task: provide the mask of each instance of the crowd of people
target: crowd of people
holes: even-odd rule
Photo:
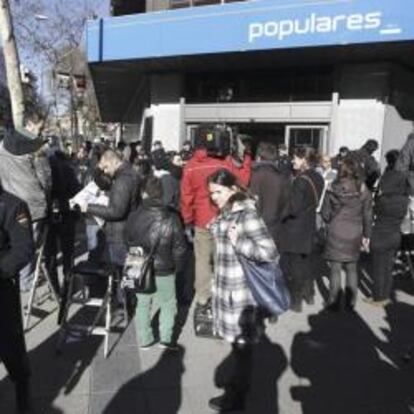
[[[145,350],[156,344],[151,319],[153,302],[160,306],[159,345],[171,352],[178,348],[173,334],[178,301],[190,305],[194,293],[195,312],[212,309],[215,333],[230,343],[237,362],[235,371],[222,396],[209,400],[210,407],[221,412],[243,407],[250,380],[253,347],[263,333],[265,315],[258,307],[248,285],[239,256],[258,262],[279,262],[290,293],[292,311],[302,312],[303,302],[314,304],[315,282],[319,277],[320,261],[324,262],[329,270],[329,295],[326,301],[326,312],[354,311],[358,294],[358,263],[362,252],[369,253],[372,260],[373,293],[368,302],[376,306],[386,306],[392,301],[392,269],[401,241],[400,226],[409,209],[411,167],[414,163],[411,135],[402,151],[392,150],[386,154],[387,167],[381,176],[380,165],[373,156],[379,144],[371,138],[359,149],[340,148],[338,155],[332,158],[309,147],[297,147],[289,154],[286,147],[262,141],[254,150],[247,144],[242,159],[215,156],[202,141],[194,147],[187,141],[180,152],[164,150],[161,141],[155,141],[150,151],[137,144],[119,143],[115,148],[102,143],[83,143],[74,155],[38,136],[37,125],[28,125],[25,131],[9,131],[0,145],[0,172],[1,182],[0,205],[0,306],[8,308],[0,319],[2,332],[10,332],[0,340],[0,356],[16,385],[18,406],[21,412],[29,412],[29,371],[20,318],[19,290],[29,290],[33,276],[35,247],[45,242],[45,261],[54,289],[59,297],[62,293],[62,286],[73,265],[77,223],[82,223],[90,262],[107,262],[121,270],[131,249],[140,247],[154,255],[156,290],[154,294],[138,294],[128,298],[129,313],[134,317],[140,349]],[[92,181],[107,199],[106,203],[79,202],[74,209],[69,200]],[[195,258],[195,280],[193,284],[188,271],[191,258]],[[63,278],[59,276],[57,256],[60,251],[63,257]],[[342,271],[346,275],[344,289],[342,285]],[[15,299],[11,302],[10,289]]]

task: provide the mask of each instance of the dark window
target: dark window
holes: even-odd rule
[[[234,72],[218,73],[203,73],[187,74],[186,79],[186,99],[188,103],[229,102],[279,102],[302,101],[320,101],[330,100],[333,90],[333,70],[329,68],[315,68],[302,71],[295,69],[267,71]]]

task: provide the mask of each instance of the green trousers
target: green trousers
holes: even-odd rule
[[[175,274],[156,277],[156,292],[153,294],[137,294],[137,307],[135,317],[136,328],[139,344],[145,346],[154,342],[154,336],[151,325],[152,313],[152,307],[153,301],[160,310],[159,323],[160,342],[171,343],[177,310],[177,306],[175,282]]]

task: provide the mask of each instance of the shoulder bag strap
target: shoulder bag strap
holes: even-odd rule
[[[318,208],[319,206],[319,199],[317,191],[315,186],[311,178],[305,175],[302,175],[297,178],[302,178],[309,183],[310,187],[311,186],[315,202],[315,207]]]

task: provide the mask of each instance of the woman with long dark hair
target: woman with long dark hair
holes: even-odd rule
[[[372,221],[372,199],[370,191],[368,190],[359,173],[359,167],[355,161],[349,158],[344,160],[340,168],[337,180],[332,184],[332,188],[327,193],[322,208],[322,216],[327,225],[327,238],[323,257],[329,262],[331,271],[329,297],[327,306],[328,310],[338,310],[341,304],[342,295],[341,280],[341,270],[344,269],[346,274],[345,303],[347,310],[352,310],[356,303],[358,288],[358,282],[357,263],[360,255],[361,247],[368,251]]]
[[[316,170],[319,158],[314,149],[309,147],[295,149],[292,164],[296,175],[291,184],[289,199],[282,218],[281,232],[278,246],[281,252],[281,266],[287,281],[291,296],[291,309],[299,313],[302,309],[302,300],[312,305],[314,298],[314,278],[313,253],[315,249],[316,229],[316,212],[324,186],[324,181],[322,177]]]
[[[210,224],[209,228],[215,240],[216,248],[215,273],[212,296],[214,324],[216,332],[231,344],[234,357],[236,362],[234,371],[225,388],[225,393],[221,396],[211,399],[209,404],[212,409],[222,412],[231,410],[242,409],[244,405],[246,393],[250,385],[250,380],[252,360],[252,345],[258,341],[263,330],[262,316],[248,286],[245,274],[237,256],[241,255],[249,259],[262,262],[271,262],[277,259],[278,253],[274,242],[263,221],[258,215],[254,201],[247,192],[238,182],[236,177],[226,169],[220,169],[208,178],[209,191],[212,202],[218,207],[220,212],[217,218]]]

